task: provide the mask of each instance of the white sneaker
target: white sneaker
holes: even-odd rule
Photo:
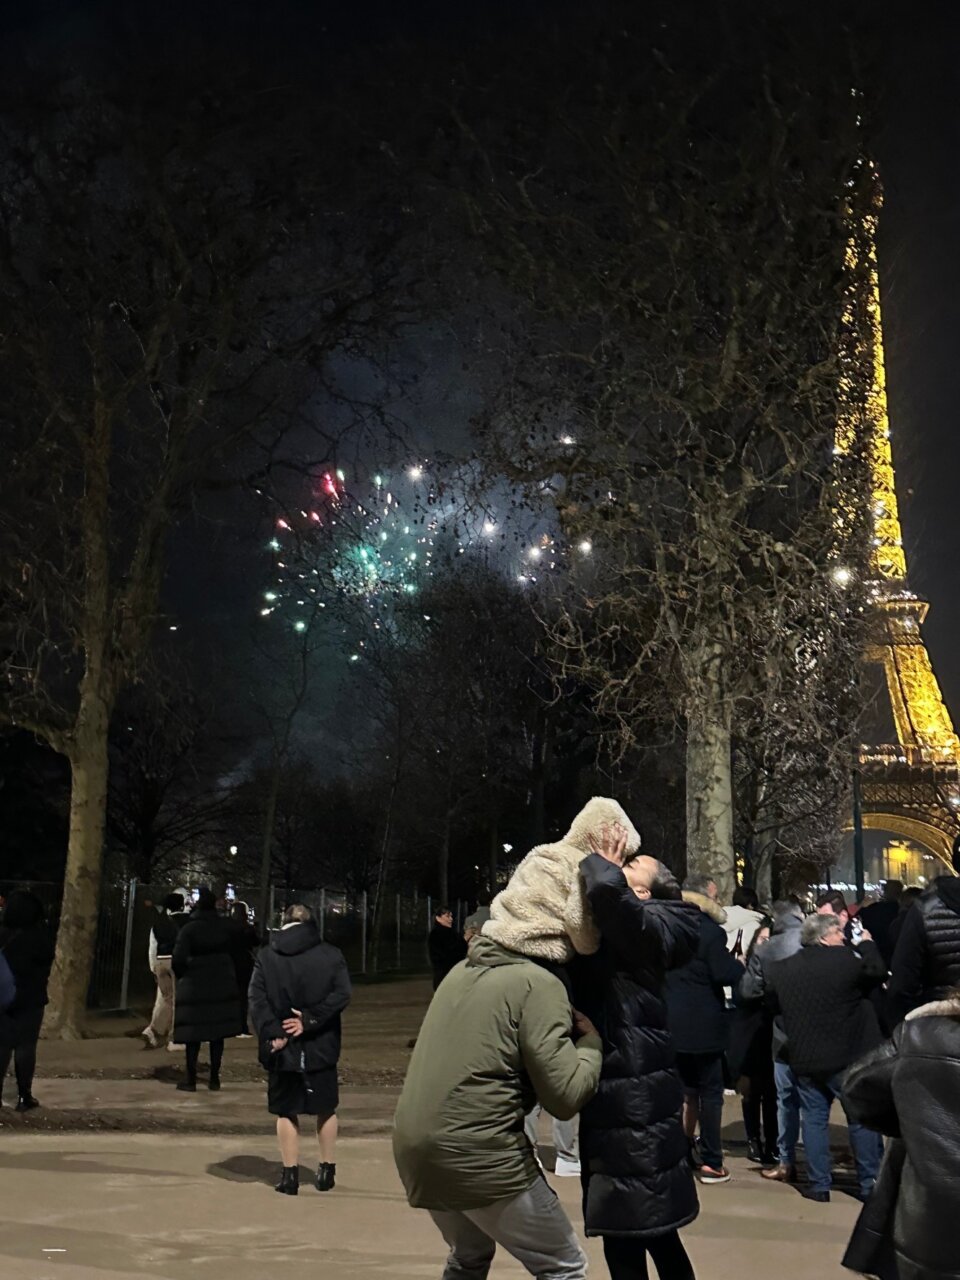
[[[172,1052],[178,1052],[184,1047],[171,1041],[167,1045],[167,1051]]]
[[[241,1033],[235,1038],[240,1039],[246,1039],[253,1038],[250,1033]]]
[[[145,1041],[145,1046],[149,1049],[156,1049],[158,1046],[158,1042],[153,1032],[148,1027],[141,1032],[141,1038]]]
[[[561,1157],[557,1157],[554,1173],[558,1177],[581,1177],[581,1165],[579,1160],[572,1160]]]

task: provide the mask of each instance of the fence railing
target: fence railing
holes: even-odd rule
[[[284,902],[302,902],[311,908],[323,939],[339,947],[353,975],[394,972],[420,972],[428,970],[426,938],[433,923],[436,899],[410,891],[389,894],[381,920],[379,946],[373,935],[373,899],[367,892],[352,894],[333,886],[313,889],[272,890],[267,922],[254,921],[260,930],[277,927]],[[154,994],[154,981],[148,965],[149,936],[160,903],[171,890],[169,885],[151,885],[132,880],[103,885],[87,1006],[107,1011],[148,1004]],[[63,886],[57,882],[4,882],[4,892],[28,888],[43,901],[50,930],[55,932],[59,923]],[[253,904],[259,896],[259,890],[237,886],[230,897]],[[459,930],[470,908],[463,900],[450,903]]]

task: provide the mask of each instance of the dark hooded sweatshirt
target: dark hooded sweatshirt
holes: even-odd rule
[[[890,1020],[895,1025],[911,1010],[921,1005],[944,998],[952,988],[960,985],[960,877],[944,876],[938,878],[906,916],[897,941],[888,991]]]

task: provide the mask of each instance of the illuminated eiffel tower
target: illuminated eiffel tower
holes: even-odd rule
[[[868,829],[889,831],[917,842],[950,866],[952,845],[960,830],[960,743],[927,652],[921,629],[930,605],[908,589],[906,561],[899,518],[886,390],[879,283],[876,256],[876,218],[870,231],[871,304],[869,312],[873,358],[869,452],[873,531],[868,578],[872,617],[865,662],[882,669],[897,741],[889,744],[863,745],[859,753],[863,826]],[[838,431],[838,448],[844,449],[843,428]]]

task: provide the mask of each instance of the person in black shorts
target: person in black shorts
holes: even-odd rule
[[[351,986],[343,954],[335,947],[323,942],[308,907],[295,903],[284,910],[281,929],[271,934],[269,945],[259,952],[249,987],[249,1016],[260,1040],[260,1062],[268,1071],[268,1110],[277,1117],[277,1135],[284,1166],[276,1191],[295,1196],[299,1189],[299,1116],[315,1116],[321,1157],[315,1183],[318,1192],[330,1190],[335,1185],[338,1090],[337,1068],[341,1039],[341,1013],[350,1001]]]

